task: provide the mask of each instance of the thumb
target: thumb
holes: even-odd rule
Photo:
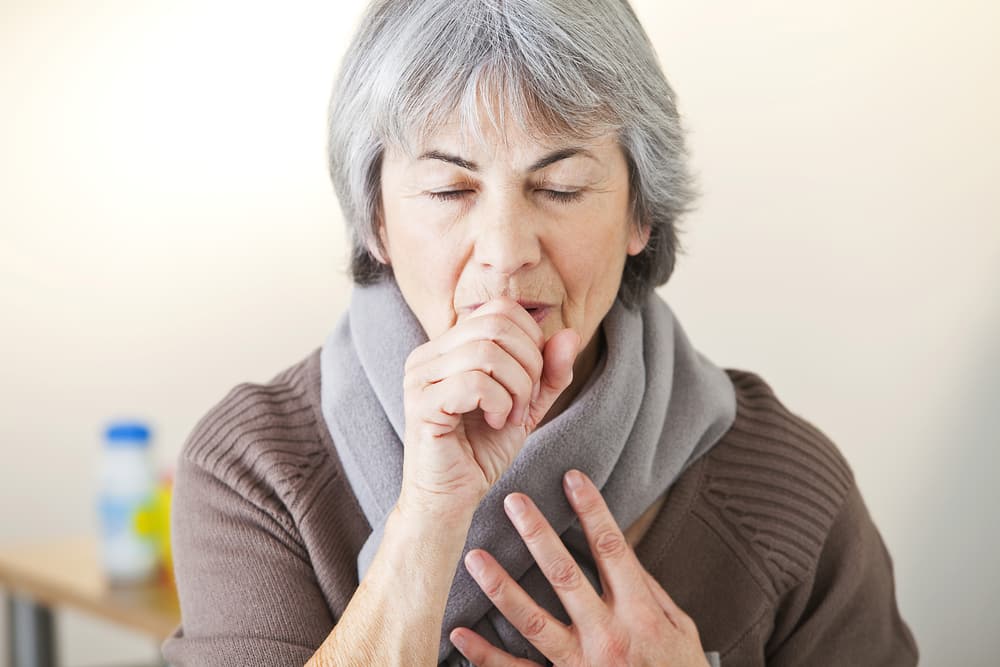
[[[538,397],[532,404],[532,413],[539,415],[536,424],[546,414],[560,394],[569,386],[573,378],[573,365],[581,347],[581,339],[578,333],[572,329],[567,328],[558,332],[549,339],[543,349],[543,368]]]

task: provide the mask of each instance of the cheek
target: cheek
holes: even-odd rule
[[[576,283],[588,284],[592,287],[611,282],[617,286],[627,253],[628,239],[627,222],[618,215],[612,216],[610,211],[598,211],[580,221],[579,232],[566,236],[571,241],[563,254],[566,258],[564,265]],[[606,218],[599,213],[606,213]]]
[[[454,293],[462,268],[463,249],[441,224],[427,221],[433,211],[422,210],[420,206],[396,206],[386,206],[386,236],[390,262],[397,281],[404,296],[430,337],[434,337],[454,324]]]
[[[441,275],[449,273],[449,266],[454,263],[455,255],[454,240],[447,231],[448,227],[435,217],[435,211],[416,202],[403,202],[386,208],[386,234],[391,262],[398,270],[405,267],[417,275],[426,277],[429,282],[437,282],[443,279]]]
[[[589,335],[612,305],[620,287],[622,272],[626,259],[626,247],[628,243],[627,223],[620,210],[609,206],[594,210],[593,214],[577,219],[578,228],[562,235],[563,242],[558,252],[558,270],[568,297],[567,309],[563,312],[568,325],[577,328],[583,335]]]

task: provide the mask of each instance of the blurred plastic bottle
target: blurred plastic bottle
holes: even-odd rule
[[[155,501],[156,482],[150,455],[150,429],[142,422],[116,422],[107,427],[99,476],[98,502],[101,528],[101,556],[103,568],[109,582],[113,584],[131,584],[147,582],[155,577],[157,564],[157,548],[155,540],[141,525],[143,515]]]

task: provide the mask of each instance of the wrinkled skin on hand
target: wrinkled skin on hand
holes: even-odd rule
[[[571,383],[580,337],[571,329],[562,329],[545,342],[540,327],[521,305],[503,296],[484,304],[477,311],[438,337],[415,349],[406,362],[404,385],[406,427],[403,484],[400,505],[415,504],[439,513],[475,506],[512,463],[531,431],[538,426],[558,397]]]
[[[707,663],[694,621],[678,607],[656,580],[643,568],[593,483],[579,471],[569,471],[564,480],[565,492],[582,525],[600,575],[603,594],[599,595],[536,506],[524,494],[512,493],[505,499],[505,509],[538,565],[554,589],[572,621],[568,627],[535,602],[486,551],[471,550],[464,561],[469,572],[496,607],[526,639],[558,667],[604,667],[609,665],[691,667],[705,667]],[[468,628],[456,628],[451,634],[451,641],[476,667],[540,667],[536,663],[510,655]]]

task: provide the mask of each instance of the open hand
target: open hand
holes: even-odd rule
[[[569,471],[564,479],[564,490],[581,523],[600,574],[603,596],[597,593],[547,521],[527,496],[515,492],[505,499],[505,510],[573,621],[568,627],[536,603],[487,551],[470,550],[465,561],[467,569],[498,610],[537,649],[558,667],[584,667],[614,665],[690,667],[707,665],[695,623],[675,603],[638,560],[593,483],[579,471]],[[513,656],[491,644],[468,628],[457,628],[449,635],[454,645],[478,667],[538,667],[536,663]]]

